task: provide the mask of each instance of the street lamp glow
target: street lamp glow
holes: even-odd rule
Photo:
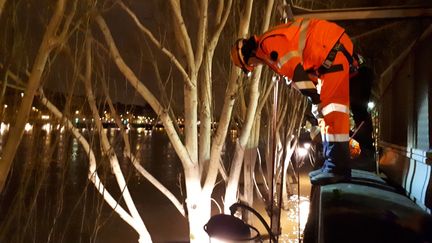
[[[303,147],[299,147],[298,149],[297,147],[297,152],[300,157],[303,157],[307,155],[308,154],[308,150],[307,149]]]
[[[80,113],[79,110],[76,110],[75,113],[76,114],[78,115]]]
[[[25,128],[24,128],[26,132],[27,132],[31,131],[33,127],[30,123],[26,123]]]
[[[369,109],[373,109],[375,107],[375,103],[373,101],[369,101],[371,102],[368,102],[368,107]]]

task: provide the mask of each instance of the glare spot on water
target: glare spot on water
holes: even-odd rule
[[[76,162],[78,157],[78,153],[79,145],[77,139],[74,138],[72,141],[72,155],[71,153],[72,162]]]
[[[299,240],[302,236],[307,220],[309,213],[309,206],[310,202],[308,197],[299,196],[300,198],[296,195],[292,195],[285,206],[288,210],[282,212],[287,221],[283,223],[285,224],[285,229],[283,234],[279,238],[279,242],[290,243],[296,243],[300,242]]]

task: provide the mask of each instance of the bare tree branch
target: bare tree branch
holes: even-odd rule
[[[191,87],[194,86],[191,81],[189,76],[182,65],[180,63],[176,57],[170,51],[164,47],[160,41],[156,39],[156,38],[149,29],[145,27],[137,17],[123,2],[119,2],[119,6],[120,5],[122,9],[124,9],[133,20],[137,26],[154,44],[161,49],[161,50],[174,64],[180,72],[182,75],[187,85]]]
[[[188,167],[192,162],[186,149],[182,143],[174,127],[173,122],[169,116],[166,110],[161,106],[159,102],[153,94],[149,91],[145,85],[141,83],[134,73],[127,65],[124,61],[119,52],[116,46],[112,36],[104,19],[98,14],[95,19],[100,29],[101,30],[108,45],[113,59],[119,69],[127,79],[129,82],[138,92],[149,104],[156,113],[161,119],[163,123],[166,130],[168,136],[182,163],[184,167]]]
[[[47,61],[52,50],[55,46],[53,44],[53,39],[55,36],[62,19],[65,7],[65,0],[58,0],[57,4],[52,17],[48,25],[40,46],[30,74],[28,84],[21,104],[18,113],[19,114],[14,125],[11,129],[8,139],[4,148],[0,162],[0,192],[2,191],[14,157],[15,157],[16,151],[21,140],[28,117],[30,112],[34,97],[40,84],[43,71],[44,71]]]
[[[200,9],[200,14],[198,30],[197,35],[197,44],[195,54],[195,63],[196,69],[197,71],[200,67],[203,59],[203,55],[205,46],[205,42],[207,35],[208,12],[208,0],[201,0]]]
[[[6,2],[6,0],[0,0],[0,20],[2,15],[2,14],[4,7],[4,6]]]
[[[191,75],[194,76],[196,75],[197,68],[195,64],[194,56],[193,52],[194,53],[189,35],[183,18],[181,13],[181,9],[180,0],[170,0],[171,7],[174,14],[175,19],[177,20],[177,24],[179,28],[182,39],[186,45],[186,49],[184,54],[186,55],[188,64],[190,67],[191,71]],[[191,78],[193,86],[195,86],[194,80],[195,79]]]
[[[40,98],[42,105],[43,103],[57,119],[61,120],[63,124],[65,124],[66,128],[71,130],[75,138],[80,142],[89,158],[89,170],[88,177],[105,200],[114,210],[122,219],[135,229],[139,229],[136,223],[130,214],[119,205],[119,204],[111,195],[105,188],[103,184],[98,176],[97,171],[96,158],[93,151],[90,146],[86,139],[82,136],[77,128],[73,125],[71,121],[66,118],[61,111],[50,102],[44,95],[42,90],[40,90]]]

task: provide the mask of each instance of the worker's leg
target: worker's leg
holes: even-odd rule
[[[343,65],[343,71],[327,73],[321,77],[323,82],[320,95],[321,99],[322,111],[324,118],[319,120],[319,124],[321,128],[321,132],[323,143],[323,153],[325,161],[322,170],[324,172],[311,178],[311,182],[318,184],[320,180],[331,180],[328,182],[333,182],[332,179],[345,179],[350,177],[349,154],[349,146],[348,148],[349,139],[349,65],[343,53],[339,52],[334,60],[333,65]]]

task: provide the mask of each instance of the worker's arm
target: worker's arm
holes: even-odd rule
[[[318,104],[322,101],[320,101],[320,96],[317,91],[317,89],[314,83],[309,77],[308,73],[304,70],[303,66],[299,63],[295,66],[292,81],[293,81],[292,85],[297,89],[304,95],[308,97],[312,104]]]
[[[293,86],[297,89],[304,95],[308,97],[310,101],[314,104],[320,103],[320,97],[312,80],[311,80],[301,64],[301,56],[298,50],[298,43],[287,40],[285,36],[281,34],[275,34],[263,39],[260,43],[256,52],[256,56],[264,62],[278,74],[285,76],[293,81]]]

